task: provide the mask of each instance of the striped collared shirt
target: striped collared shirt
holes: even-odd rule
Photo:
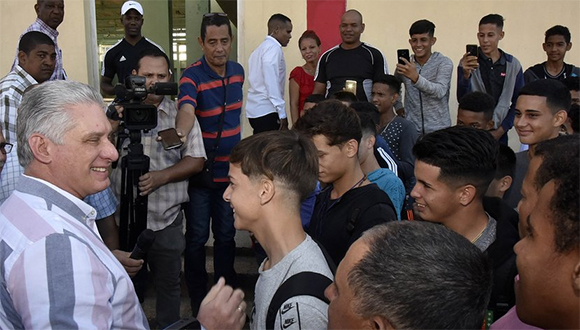
[[[62,53],[58,45],[57,40],[59,33],[57,30],[53,29],[49,26],[43,21],[41,19],[37,18],[34,23],[33,23],[24,31],[20,37],[28,32],[33,31],[38,31],[43,33],[49,36],[53,41],[55,46],[56,58],[55,68],[53,74],[49,80],[66,80],[67,76],[63,66]],[[16,54],[14,62],[12,67],[12,71],[18,64],[18,49],[16,49]]]
[[[18,107],[19,107],[25,90],[31,86],[37,84],[36,80],[17,64],[12,71],[0,81],[0,122],[2,126],[2,130],[7,143],[12,143],[14,146],[12,152],[6,155],[7,157],[5,165],[0,176],[0,205],[4,202],[15,188],[18,180],[23,171],[18,161],[17,152],[17,147],[16,124]]]
[[[105,245],[96,230],[95,223],[96,210],[67,192],[45,181],[23,175],[16,190],[0,208],[0,298],[0,328],[7,329],[23,328],[34,329],[146,329],[149,325],[133,288],[131,280],[123,267]]]
[[[168,150],[163,149],[163,144],[156,140],[159,131],[175,127],[175,120],[177,113],[175,103],[168,98],[164,98],[157,110],[158,120],[157,127],[146,133],[142,132],[141,142],[144,154],[150,157],[150,166],[149,171],[159,171],[173,166],[186,156],[204,158],[206,157],[201,131],[197,119],[193,128],[190,132],[185,143],[179,148]],[[181,181],[171,183],[161,186],[148,195],[147,228],[156,231],[163,229],[175,221],[183,203],[189,201],[188,190],[189,178]],[[111,185],[117,196],[121,195],[121,166],[119,165],[113,172],[111,178]],[[130,142],[127,138],[123,144],[120,156],[125,157],[127,153],[127,146]],[[138,192],[136,187],[132,196],[137,196]]]

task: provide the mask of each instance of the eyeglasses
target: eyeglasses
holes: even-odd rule
[[[13,144],[9,143],[2,142],[1,144],[0,142],[0,152],[5,155],[11,152],[12,148],[13,148]]]
[[[203,15],[203,18],[210,18],[216,16],[224,17],[228,17],[229,16],[225,13],[219,12],[210,12],[212,13],[207,13]]]

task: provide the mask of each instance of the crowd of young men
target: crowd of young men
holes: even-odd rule
[[[548,60],[523,71],[517,59],[497,47],[503,36],[503,16],[488,14],[479,23],[477,54],[465,54],[458,65],[458,125],[452,128],[448,109],[452,61],[433,49],[435,24],[420,19],[408,30],[413,57],[400,59],[392,76],[379,50],[359,40],[365,28],[360,12],[350,9],[343,14],[340,26],[342,42],[321,56],[316,75],[314,92],[336,100],[316,100],[289,132],[284,102],[285,61],[281,50],[291,38],[292,20],[279,13],[268,20],[268,37],[251,56],[248,79],[251,84],[245,109],[256,134],[241,141],[244,68],[229,58],[233,34],[227,14],[204,14],[198,41],[204,55],[183,72],[177,103],[162,95],[149,94],[143,102],[155,108],[158,126],[141,134],[140,143],[151,160],[148,171],[136,178],[136,194],[148,197],[146,227],[156,235],[144,261],[119,248],[119,234],[114,214],[122,191],[120,167],[109,174],[108,167],[128,150],[115,151],[108,137],[124,131],[119,121],[103,116],[101,96],[92,87],[66,80],[55,32],[64,17],[64,0],[37,0],[37,20],[21,37],[13,70],[2,81],[2,129],[0,139],[0,165],[8,164],[0,177],[5,201],[0,208],[1,328],[149,328],[130,277],[150,267],[157,293],[156,325],[164,328],[179,320],[181,256],[185,251],[185,275],[194,316],[205,329],[240,329],[246,321],[246,306],[234,272],[235,229],[250,231],[267,256],[261,263],[249,321],[251,329],[353,328],[482,328],[580,328],[579,169],[579,135],[558,136],[565,130],[577,131],[578,123],[567,119],[578,92],[578,68],[563,61],[571,46],[569,29],[558,25],[546,31],[544,47]],[[126,1],[120,9],[126,36],[105,55],[100,90],[111,95],[113,77],[144,76],[146,88],[171,80],[170,61],[162,49],[142,36],[143,8],[137,1]],[[204,249],[211,224],[215,240],[215,284],[209,292]],[[516,154],[503,144],[512,125],[529,150]],[[157,133],[174,126],[182,145],[166,151]],[[353,94],[343,90],[350,79],[357,83]],[[128,113],[119,105],[113,109],[121,118]],[[403,102],[399,99],[402,85],[406,86]],[[348,65],[355,57],[360,66]]]

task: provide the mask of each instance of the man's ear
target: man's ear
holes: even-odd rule
[[[34,6],[35,11],[38,17],[38,15],[40,10],[39,5],[37,2]]]
[[[554,123],[553,121],[554,127],[559,127],[565,123],[568,117],[567,114],[568,113],[564,110],[559,110],[554,116]]]
[[[272,200],[275,195],[275,186],[273,181],[266,178],[262,178],[264,179],[260,179],[260,190],[259,194],[260,202],[261,205],[264,205],[268,203]]]
[[[437,40],[436,36],[435,38],[434,36],[431,40],[431,46],[435,45],[435,44]]]
[[[343,147],[343,150],[345,150],[347,156],[350,158],[354,157],[358,155],[358,150],[359,146],[357,141],[355,139],[351,139],[345,143]]]
[[[498,40],[502,40],[503,39],[505,35],[505,31],[502,30],[500,34],[500,39]]]
[[[204,43],[202,39],[201,40],[201,36],[200,35],[197,39],[199,44],[203,51],[204,45]]]
[[[374,146],[376,142],[376,136],[374,135],[370,135],[368,139],[369,143],[369,144],[368,148],[370,149],[374,149]]]
[[[361,33],[362,34],[364,32],[365,28],[365,24],[363,23],[361,23],[361,28],[362,26]]]
[[[477,191],[475,187],[476,186],[470,185],[472,184],[468,184],[459,188],[459,201],[461,205],[466,206],[468,205],[475,199]]]
[[[499,190],[503,193],[507,191],[511,186],[513,181],[513,179],[511,176],[507,175],[500,179],[500,185]]]
[[[392,102],[394,106],[394,103],[398,100],[399,96],[399,93],[395,93],[397,92],[393,93],[392,98]]]
[[[35,159],[40,162],[44,164],[48,164],[52,162],[51,147],[52,142],[44,136],[40,134],[35,133],[28,139],[28,143],[33,154]]]
[[[572,46],[572,42],[568,43],[566,47],[566,51],[569,51],[570,50]]]
[[[383,318],[379,316],[374,316],[369,320],[370,326],[370,328],[374,330],[394,330],[394,327],[388,321]]]
[[[574,268],[572,276],[573,276],[573,287],[575,291],[577,294],[580,293],[580,261]]]
[[[24,51],[20,51],[19,50],[18,55],[19,66],[24,67],[26,64],[28,58],[27,54]]]
[[[134,68],[131,73],[131,75],[136,76],[137,76],[137,72]]]
[[[486,125],[486,130],[492,130],[494,128],[494,124],[495,124],[493,120],[489,120]]]

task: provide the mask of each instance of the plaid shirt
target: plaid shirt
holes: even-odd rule
[[[159,131],[169,128],[174,128],[177,111],[175,102],[165,97],[157,109],[158,123],[157,127],[142,135],[141,141],[144,154],[150,157],[150,171],[158,171],[171,167],[187,156],[198,158],[206,158],[201,130],[197,119],[193,128],[189,134],[185,143],[179,148],[168,150],[163,149],[162,144],[156,140]],[[189,178],[181,181],[171,183],[161,186],[148,195],[147,228],[156,231],[163,229],[175,221],[183,203],[189,201],[188,190]],[[120,164],[113,172],[111,178],[111,185],[117,196],[121,195],[121,168]],[[120,156],[126,156],[129,140],[125,139]],[[136,189],[133,196],[137,195]]]
[[[34,78],[18,65],[13,70],[0,81],[0,121],[6,142],[14,144],[14,147],[11,153],[7,154],[7,160],[0,176],[0,205],[4,202],[15,188],[18,180],[23,171],[18,161],[17,151],[16,125],[17,111],[20,105],[24,91],[31,86],[37,84]]]
[[[57,39],[59,32],[56,30],[51,28],[44,22],[38,18],[37,18],[35,22],[30,25],[22,34],[20,37],[28,32],[33,31],[38,31],[43,33],[49,36],[53,41],[55,45],[56,58],[55,69],[50,79],[48,80],[66,80],[67,78],[66,73],[63,67],[62,52],[58,46]],[[18,64],[18,48],[17,46],[15,59],[12,68],[13,71]]]

